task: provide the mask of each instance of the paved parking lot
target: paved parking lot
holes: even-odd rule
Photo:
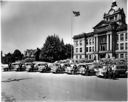
[[[2,72],[2,96],[3,100],[16,100],[16,102],[23,101],[69,101],[114,101],[118,100],[119,101],[125,101],[127,98],[127,78],[122,78],[115,80],[99,78],[95,76],[85,76],[77,75],[57,74],[48,73],[30,72]]]

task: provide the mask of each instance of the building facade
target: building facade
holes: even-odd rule
[[[74,43],[74,57],[73,55],[74,60],[78,60],[85,59],[92,60],[96,59],[97,60],[101,58],[109,58],[113,57],[118,58],[127,58],[128,41],[127,26],[125,19],[126,18],[125,15],[123,8],[122,9],[117,6],[116,2],[113,2],[111,6],[111,9],[107,12],[109,13],[104,13],[103,20],[102,20],[95,26],[92,28],[94,29],[93,32],[80,34],[73,37]],[[81,43],[82,41],[82,45]]]

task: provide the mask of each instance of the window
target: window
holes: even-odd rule
[[[119,50],[119,44],[117,44],[116,49],[117,50]]]
[[[119,54],[116,54],[116,58],[119,58]]]
[[[80,60],[82,57],[82,55],[80,55]]]
[[[82,44],[82,40],[80,40],[80,47]]]
[[[120,54],[120,58],[124,58],[124,54]]]
[[[82,52],[82,48],[80,48],[80,52]]]
[[[128,37],[127,33],[125,33],[125,39],[127,42],[127,37]]]
[[[76,54],[78,52],[78,48],[76,48]]]
[[[76,46],[78,46],[78,41],[75,42]]]
[[[76,59],[78,59],[78,55],[76,55]]]
[[[127,43],[125,43],[125,48],[127,51],[128,48]]]
[[[124,43],[121,43],[120,46],[120,50],[124,50]]]
[[[91,46],[91,39],[89,39],[89,43]]]
[[[89,47],[89,52],[91,52],[91,47]]]
[[[117,37],[117,41],[119,41],[119,34],[115,37]]]
[[[88,47],[86,47],[86,52],[88,52]]]
[[[94,51],[94,45],[92,48],[92,51]]]
[[[125,58],[127,58],[128,56],[127,52],[126,54],[125,52]]]
[[[91,55],[89,55],[89,59],[91,59]]]
[[[124,34],[120,34],[120,41],[124,41]]]
[[[92,40],[92,44],[94,44],[94,37]]]

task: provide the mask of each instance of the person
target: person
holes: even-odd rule
[[[11,70],[11,63],[8,64],[8,69]]]
[[[89,67],[90,66],[86,65],[86,75],[89,75]]]
[[[113,64],[112,69],[112,78],[115,79],[116,77],[116,66],[117,65]]]
[[[74,73],[74,75],[77,71],[77,68],[76,63],[73,67]]]
[[[112,67],[111,64],[108,68],[108,78],[112,79]]]

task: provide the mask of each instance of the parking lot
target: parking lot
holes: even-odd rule
[[[127,78],[120,78],[116,80],[99,78],[95,76],[86,76],[78,75],[58,74],[49,73],[29,72],[18,72],[12,71],[10,72],[2,72],[2,100],[16,100],[16,102],[23,101],[126,101],[127,97]]]

